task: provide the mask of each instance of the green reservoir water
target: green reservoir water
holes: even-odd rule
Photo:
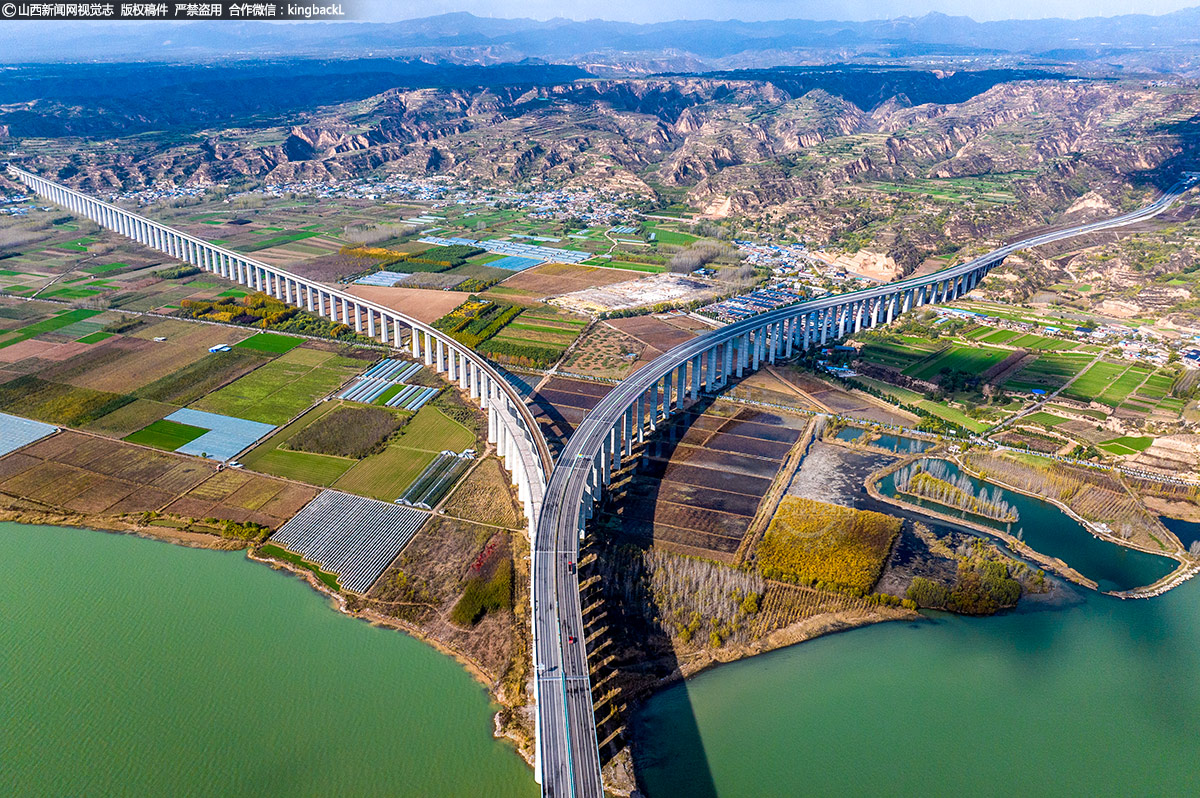
[[[635,734],[649,798],[883,795],[889,796],[1136,795],[1181,796],[1200,793],[1200,582],[1196,579],[1154,600],[1123,601],[1091,592],[1070,607],[981,619],[940,616],[927,622],[883,624],[826,637],[716,669],[654,696],[636,719]]]
[[[1020,532],[1025,543],[1042,554],[1060,558],[1080,573],[1095,580],[1102,591],[1124,590],[1151,584],[1175,569],[1178,564],[1169,558],[1127,548],[1094,536],[1089,530],[1051,503],[1016,492],[1002,490],[1002,498],[1019,511],[1019,519],[1009,530],[1014,535]],[[910,504],[930,508],[947,515],[967,518],[983,525],[1005,530],[1005,524],[922,499],[897,493],[893,474],[880,479],[879,488],[882,493]],[[992,492],[996,487],[968,475],[968,479],[976,492],[985,486]],[[963,473],[953,462],[945,461],[952,477],[958,477]]]
[[[490,738],[492,708],[485,693],[453,660],[398,632],[377,629],[332,611],[326,600],[297,579],[244,559],[244,554],[194,550],[122,535],[1,523],[0,556],[6,566],[0,585],[0,796],[535,796],[538,792],[530,771],[508,745]]]

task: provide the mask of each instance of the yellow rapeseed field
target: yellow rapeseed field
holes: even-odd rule
[[[800,584],[849,588],[856,591],[869,592],[879,578],[893,542],[900,530],[901,520],[880,513],[857,510],[797,497],[785,497],[758,548],[757,561],[762,575],[767,578]]]

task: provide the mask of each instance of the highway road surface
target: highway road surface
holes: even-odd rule
[[[963,276],[981,276],[1014,252],[1086,234],[1128,225],[1156,216],[1177,200],[1197,179],[1191,175],[1148,206],[1116,218],[1044,233],[997,249],[971,261],[937,273],[776,309],[708,333],[678,346],[642,368],[614,388],[586,417],[567,443],[550,478],[535,535],[532,556],[532,602],[541,782],[544,797],[599,798],[603,795],[600,760],[577,573],[569,564],[578,562],[580,536],[591,501],[589,479],[594,480],[595,465],[630,406],[668,374],[696,356],[766,324],[867,299],[877,298]]]

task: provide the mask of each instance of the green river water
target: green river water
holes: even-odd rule
[[[191,550],[137,538],[76,530],[0,524],[0,550],[8,567],[0,595],[0,795],[42,796],[536,796],[530,772],[506,744],[489,738],[491,706],[484,692],[455,662],[411,638],[343,617],[300,581],[230,553]],[[656,695],[633,721],[641,774],[650,797],[857,795],[1193,795],[1200,786],[1200,579],[1151,601],[1125,601],[1067,588],[1066,605],[978,620],[941,615],[927,621],[869,626],[721,667]]]
[[[531,772],[506,743],[490,738],[492,708],[484,690],[453,660],[400,633],[372,627],[331,610],[328,601],[299,580],[233,553],[194,550],[128,536],[0,523],[0,557],[7,567],[0,583],[0,796],[537,796]]]
[[[1200,581],[1196,579],[1154,600],[1122,600],[1080,590],[1074,605],[978,619],[940,615],[924,622],[881,624],[826,637],[719,668],[654,696],[637,719],[635,734],[649,798],[728,796],[1005,796],[1018,795],[1091,796],[1200,795]]]

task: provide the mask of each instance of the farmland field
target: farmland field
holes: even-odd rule
[[[1101,361],[1090,368],[1069,387],[1065,390],[1063,395],[1082,401],[1092,401],[1111,388],[1119,377],[1126,371],[1127,365]]]
[[[332,353],[303,348],[292,350],[252,371],[220,389],[201,398],[191,405],[196,409],[277,425],[286,423],[321,397],[329,394],[369,363],[365,361],[342,357]]]
[[[189,457],[155,451],[121,442],[67,431],[39,441],[0,461],[0,492],[45,503],[69,512],[114,516],[156,511],[202,521],[207,518],[256,523],[275,529],[314,497],[317,490],[268,477],[231,470],[217,471],[214,465]]]
[[[930,359],[905,369],[903,373],[916,379],[929,380],[935,377],[944,369],[978,374],[1004,360],[1009,354],[1007,350],[992,348],[980,348],[955,345]]]
[[[1040,425],[1048,427],[1053,427],[1068,422],[1068,419],[1043,411],[1038,411],[1022,418],[1021,421]]]
[[[174,452],[178,448],[208,432],[206,429],[163,419],[160,419],[125,437],[126,441]]]
[[[1112,454],[1121,455],[1129,455],[1144,451],[1152,445],[1154,437],[1145,437],[1125,436],[1098,443],[1097,447]]]
[[[394,501],[424,470],[438,456],[432,451],[421,451],[394,446],[390,446],[380,453],[358,462],[342,475],[333,485],[335,489],[367,496],[384,501]]]
[[[499,460],[493,457],[489,457],[478,464],[475,468],[450,496],[444,505],[443,512],[456,518],[515,529],[520,523],[522,514],[513,501],[511,491],[511,478],[504,470]]]
[[[239,342],[235,346],[267,353],[280,354],[288,352],[304,343],[304,339],[272,333],[259,333]]]
[[[872,340],[861,348],[860,356],[866,361],[903,370],[917,363],[936,351],[934,346],[919,348],[905,343],[882,340],[878,341]]]
[[[1115,407],[1125,400],[1132,392],[1138,388],[1151,373],[1151,369],[1133,366],[1123,374],[1106,390],[1099,397],[1099,401],[1110,406]]]
[[[1027,391],[1036,388],[1049,392],[1058,389],[1090,363],[1092,359],[1092,355],[1046,352],[1039,352],[1037,358],[1004,383],[1004,388],[1015,391]]]

